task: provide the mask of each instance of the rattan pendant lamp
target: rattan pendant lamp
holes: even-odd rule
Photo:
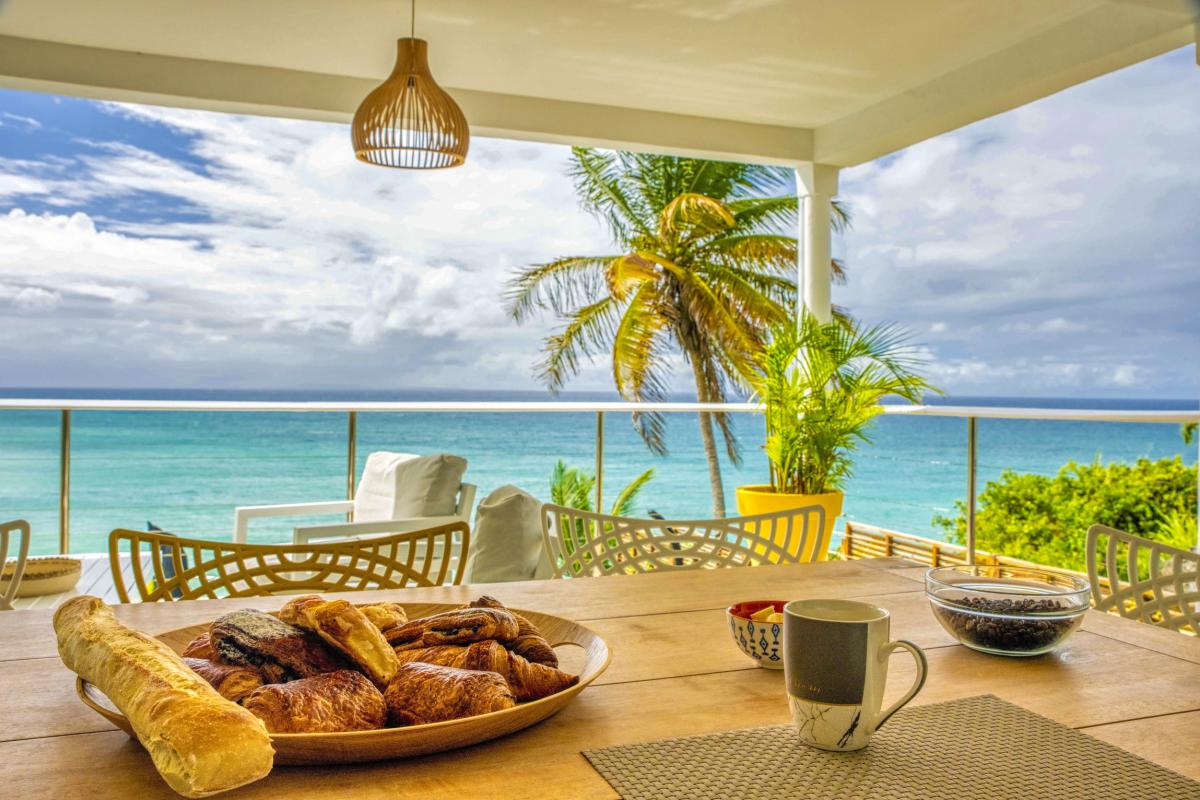
[[[398,39],[396,63],[391,74],[362,101],[353,118],[351,132],[356,158],[367,163],[401,169],[435,169],[459,166],[464,163],[469,148],[469,130],[465,116],[457,104],[435,81],[429,70],[426,41],[415,37],[415,0],[412,0],[411,37]]]

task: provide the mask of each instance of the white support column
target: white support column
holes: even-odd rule
[[[800,201],[800,230],[799,297],[802,308],[808,308],[822,323],[831,320],[831,244],[832,200],[837,192],[838,168],[831,165],[804,163],[796,166],[797,190]]]

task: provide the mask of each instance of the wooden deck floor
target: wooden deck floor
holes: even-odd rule
[[[14,608],[53,608],[71,597],[86,594],[98,596],[110,603],[119,603],[110,566],[110,560],[108,554],[82,554],[71,556],[82,560],[82,575],[75,588],[68,592],[59,594],[18,598],[13,601]],[[127,585],[132,585],[132,561],[129,556],[121,556],[122,573]],[[143,567],[148,570],[152,569],[148,555],[143,560]]]

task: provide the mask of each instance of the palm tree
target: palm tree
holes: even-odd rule
[[[564,461],[558,460],[552,472],[550,486],[552,503],[585,511],[593,511],[593,491],[596,480],[596,476],[576,467],[569,467]],[[611,506],[610,514],[614,516],[631,516],[635,509],[635,503],[641,491],[654,476],[654,468],[646,470],[632,480],[620,491]]]
[[[573,148],[570,172],[583,207],[607,224],[618,252],[609,255],[565,257],[523,269],[509,281],[506,296],[510,313],[519,323],[545,310],[555,314],[564,325],[547,339],[538,373],[552,392],[561,389],[587,358],[611,351],[613,377],[620,396],[631,401],[663,401],[669,394],[672,356],[681,355],[691,369],[699,402],[724,403],[731,391],[742,387],[770,328],[791,318],[796,304],[797,241],[795,237],[797,197],[771,193],[790,186],[790,173],[779,167]],[[725,504],[714,425],[720,430],[728,457],[736,464],[741,456],[727,414],[701,412],[698,420],[709,470],[714,516],[724,516]],[[635,413],[634,425],[652,452],[665,455],[663,418],[657,413]],[[845,211],[835,204],[835,230],[847,224]],[[835,276],[842,277],[841,264],[834,263]]]

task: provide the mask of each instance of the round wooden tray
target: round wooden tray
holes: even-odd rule
[[[432,724],[367,731],[320,734],[271,734],[277,765],[319,765],[362,762],[415,756],[460,748],[516,732],[537,723],[559,711],[605,670],[612,658],[606,642],[592,630],[566,619],[533,611],[512,609],[531,621],[556,648],[564,669],[581,676],[576,685],[553,695],[497,712]],[[77,678],[77,693],[85,704],[136,740],[128,721],[99,689],[81,678]],[[157,637],[179,652],[208,625],[200,624],[161,633]],[[461,607],[448,604],[403,604],[411,619]]]

